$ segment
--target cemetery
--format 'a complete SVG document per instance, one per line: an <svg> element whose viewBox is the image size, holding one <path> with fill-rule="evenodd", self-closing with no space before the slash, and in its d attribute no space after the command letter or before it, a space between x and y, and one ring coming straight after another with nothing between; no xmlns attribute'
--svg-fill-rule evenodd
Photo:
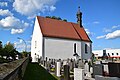
<svg viewBox="0 0 120 80"><path fill-rule="evenodd" d="M92 42L88 35L87 35L85 30L82 24L82 12L80 11L80 7L79 7L76 15L77 19L77 23L67 22L56 20L39 16L36 17L35 22L32 39L31 44L31 52L32 62L35 63L39 63L40 67L41 66L52 75L56 76L60 80L119 80L120 74L120 66L118 62L117 63L112 59L110 59L112 52L111 54L109 50L110 55L108 60L107 58L108 54L105 53L108 51L104 50L102 51L103 53L103 57L99 57L102 59L100 60L95 60L95 54L92 54Z"/></svg>
<svg viewBox="0 0 120 80"><path fill-rule="evenodd" d="M96 61L92 62L92 60L86 61L88 60L76 59L68 59L64 60L60 59L50 59L46 57L46 59L45 60L39 59L38 58L38 62L31 62L31 61L28 57L26 58L12 62L8 64L2 64L0 68L0 80L7 80L5 79L13 80L13 78L27 80L37 80L41 79L48 80L120 80L120 64L119 60L117 61L108 60L104 60ZM27 69L26 67L27 65ZM3 69L4 67L4 71Z"/></svg>
<svg viewBox="0 0 120 80"><path fill-rule="evenodd" d="M120 80L120 64L117 60L117 63L116 61L104 60L92 62L93 61L87 61L79 59L78 60L72 59L63 60L59 59L58 60L56 59L48 59L46 56L46 60L40 60L39 58L38 62L39 60L39 65L40 65L46 69L47 71L53 75L57 76L59 78L57 79L64 80Z"/></svg>

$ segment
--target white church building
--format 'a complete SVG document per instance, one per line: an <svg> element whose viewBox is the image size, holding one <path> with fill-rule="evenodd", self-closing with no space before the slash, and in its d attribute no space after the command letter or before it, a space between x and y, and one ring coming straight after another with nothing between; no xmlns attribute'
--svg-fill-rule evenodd
<svg viewBox="0 0 120 80"><path fill-rule="evenodd" d="M89 37L86 33L84 27L82 25L82 18L81 20L82 14L79 9L77 13L77 23L67 22L59 20L52 19L39 16L36 17L33 33L31 45L31 52L32 62L37 62L37 59L35 58L40 58L41 56L44 60L47 56L47 58L58 59L67 59L74 58L74 56L78 56L81 59L90 59L92 54L92 42Z"/></svg>

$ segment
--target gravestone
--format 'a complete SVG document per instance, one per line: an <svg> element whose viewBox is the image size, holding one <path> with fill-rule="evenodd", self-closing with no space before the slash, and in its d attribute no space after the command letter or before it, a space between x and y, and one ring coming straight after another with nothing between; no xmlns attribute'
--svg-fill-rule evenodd
<svg viewBox="0 0 120 80"><path fill-rule="evenodd" d="M63 66L66 65L67 65L67 61L65 59L63 62Z"/></svg>
<svg viewBox="0 0 120 80"><path fill-rule="evenodd" d="M74 80L84 80L84 69L76 68L74 68Z"/></svg>
<svg viewBox="0 0 120 80"><path fill-rule="evenodd" d="M108 63L109 72L109 76L112 77L119 77L120 79L120 63Z"/></svg>
<svg viewBox="0 0 120 80"><path fill-rule="evenodd" d="M89 67L88 63L85 63L84 67L85 71L85 72L89 72Z"/></svg>
<svg viewBox="0 0 120 80"><path fill-rule="evenodd" d="M60 77L62 75L60 75L61 63L60 62L56 62L56 70L55 68L56 72L56 76Z"/></svg>
<svg viewBox="0 0 120 80"><path fill-rule="evenodd" d="M104 71L107 71L105 72L109 73L108 66L109 65L104 65Z"/></svg>
<svg viewBox="0 0 120 80"><path fill-rule="evenodd" d="M103 65L101 64L94 64L93 67L93 77L95 77L95 75L103 75Z"/></svg>
<svg viewBox="0 0 120 80"><path fill-rule="evenodd" d="M95 75L95 80L120 80L120 78L116 77L106 77L99 75Z"/></svg>
<svg viewBox="0 0 120 80"><path fill-rule="evenodd" d="M70 76L69 67L70 69L69 65L64 65L64 80L70 80Z"/></svg>
<svg viewBox="0 0 120 80"><path fill-rule="evenodd" d="M90 67L90 73L93 73L93 67Z"/></svg>
<svg viewBox="0 0 120 80"><path fill-rule="evenodd" d="M51 66L50 59L47 63L47 70L50 71Z"/></svg>
<svg viewBox="0 0 120 80"><path fill-rule="evenodd" d="M101 64L101 61L96 61L95 64Z"/></svg>
<svg viewBox="0 0 120 80"><path fill-rule="evenodd" d="M70 71L73 71L74 67L74 63L71 59L70 65L69 63L70 69Z"/></svg>
<svg viewBox="0 0 120 80"><path fill-rule="evenodd" d="M78 68L84 69L84 62L81 60L79 60L78 63Z"/></svg>
<svg viewBox="0 0 120 80"><path fill-rule="evenodd" d="M87 74L84 76L91 78L92 77L91 72L84 72Z"/></svg>

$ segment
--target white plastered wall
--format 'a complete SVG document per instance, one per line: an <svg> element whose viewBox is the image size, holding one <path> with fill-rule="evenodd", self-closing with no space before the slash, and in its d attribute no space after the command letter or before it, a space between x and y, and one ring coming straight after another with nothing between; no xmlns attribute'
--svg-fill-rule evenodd
<svg viewBox="0 0 120 80"><path fill-rule="evenodd" d="M38 22L37 18L36 18L33 32L31 44L31 52L32 62L36 62L39 60L35 58L38 58L42 57L42 51L43 47L42 49L43 40L43 36ZM36 54L36 55L35 56L35 54Z"/></svg>
<svg viewBox="0 0 120 80"><path fill-rule="evenodd" d="M45 51L44 49L45 57L56 59L65 59L70 58L68 59L73 58L74 58L73 53L74 55L74 45L76 42L76 50L77 54L81 57L81 41L73 40L66 39L52 38L45 37L44 41L45 39L44 43L45 41L44 47Z"/></svg>

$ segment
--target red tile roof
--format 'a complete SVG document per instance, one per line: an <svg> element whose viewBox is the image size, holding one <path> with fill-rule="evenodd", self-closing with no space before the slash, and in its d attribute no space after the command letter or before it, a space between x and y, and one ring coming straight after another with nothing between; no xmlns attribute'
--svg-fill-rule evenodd
<svg viewBox="0 0 120 80"><path fill-rule="evenodd" d="M79 28L81 27L77 24L69 22L62 21L48 18L44 18L44 17L37 16L38 21L42 32L43 36L49 37L64 38L69 39L73 39L85 41L91 42L91 41L85 31L84 28Z"/></svg>

